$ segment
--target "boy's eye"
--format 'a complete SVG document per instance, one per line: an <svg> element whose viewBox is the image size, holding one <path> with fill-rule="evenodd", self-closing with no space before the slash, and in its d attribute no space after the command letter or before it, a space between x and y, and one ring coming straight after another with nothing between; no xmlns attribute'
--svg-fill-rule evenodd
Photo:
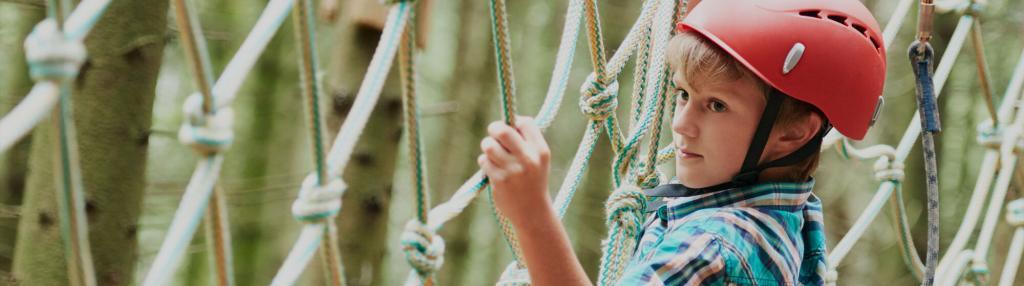
<svg viewBox="0 0 1024 286"><path fill-rule="evenodd" d="M726 106L725 104L721 102L716 100L717 101L712 101L709 103L709 107L711 111L716 112L722 112L726 111Z"/></svg>
<svg viewBox="0 0 1024 286"><path fill-rule="evenodd" d="M681 101L688 101L689 99L689 93L684 90L680 89L677 93L678 93L678 99Z"/></svg>

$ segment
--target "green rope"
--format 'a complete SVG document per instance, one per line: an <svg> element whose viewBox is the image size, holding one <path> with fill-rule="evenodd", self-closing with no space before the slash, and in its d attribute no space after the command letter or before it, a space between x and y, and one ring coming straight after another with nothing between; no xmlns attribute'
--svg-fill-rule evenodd
<svg viewBox="0 0 1024 286"><path fill-rule="evenodd" d="M318 186L326 186L328 181L327 166L325 155L325 126L320 103L322 90L319 80L318 69L318 61L315 46L315 15L311 0L298 0L293 11L293 20L295 27L296 44L299 48L300 79L302 84L302 91L307 104L309 125L311 129L311 140L317 177ZM343 267L338 248L336 228L333 227L333 216L328 216L322 221L327 227L321 247L321 252L325 267L332 285L344 285L345 281Z"/></svg>
<svg viewBox="0 0 1024 286"><path fill-rule="evenodd" d="M510 44L508 28L508 20L505 0L490 0L491 24L494 44L500 95L502 106L502 116L505 123L510 126L515 126L515 83L511 59ZM491 204L502 230L505 239L512 251L515 260L520 268L525 268L525 262L522 256L522 252L510 222L494 205L493 192L491 196Z"/></svg>
<svg viewBox="0 0 1024 286"><path fill-rule="evenodd" d="M57 195L61 234L67 259L67 269L71 285L84 285L89 286L96 285L95 271L93 265L90 246L88 240L88 226L84 206L84 194L81 173L79 166L72 111L71 92L71 83L67 80L61 80L59 84L60 88L58 107L53 113L54 138L57 148L59 167L58 172L54 172L57 183ZM48 18L56 21L58 30L62 30L65 19L70 13L71 5L70 0L48 0Z"/></svg>

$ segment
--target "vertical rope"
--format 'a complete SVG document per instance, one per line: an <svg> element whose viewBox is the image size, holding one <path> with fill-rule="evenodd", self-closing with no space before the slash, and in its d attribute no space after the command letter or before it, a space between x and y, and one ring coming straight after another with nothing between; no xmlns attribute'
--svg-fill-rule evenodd
<svg viewBox="0 0 1024 286"><path fill-rule="evenodd" d="M922 285L929 286L934 283L934 277L938 254L938 222L939 218L938 203L938 183L936 155L934 143L934 134L940 132L941 128L931 75L931 60L932 50L928 42L916 42L911 45L909 54L917 79L916 83L917 89L916 95L919 107L922 127L922 145L924 152L927 192L928 226L928 238L925 265L926 269Z"/></svg>
<svg viewBox="0 0 1024 286"><path fill-rule="evenodd" d="M61 234L67 259L67 267L68 275L71 285L84 285L89 286L96 285L95 272L88 237L88 228L84 206L84 194L78 158L72 112L70 76L56 80L50 79L59 85L59 97L56 110L52 112L53 136L55 152L54 165L58 169L54 174L60 219ZM68 39L63 33L64 24L71 7L70 0L48 0L48 20L55 22L56 35ZM77 74L77 66L73 73Z"/></svg>
<svg viewBox="0 0 1024 286"><path fill-rule="evenodd" d="M315 46L315 36L313 28L315 24L315 16L312 3L308 0L297 0L293 15L297 45L299 49L300 78L302 85L302 92L306 102L314 160L316 169L317 185L321 187L327 186L329 179L327 171L325 140L324 138L325 130L322 106L320 104L321 89L317 67L318 61ZM344 285L345 280L337 242L337 234L333 219L335 215L329 215L321 221L326 228L321 245L321 256L331 285Z"/></svg>
<svg viewBox="0 0 1024 286"><path fill-rule="evenodd" d="M515 126L515 84L511 58L510 44L508 28L508 18L505 0L490 0L491 24L496 61L500 95L502 106L502 116L505 123L510 126ZM491 204L505 238L511 249L513 256L520 268L526 267L519 244L511 224L506 217L494 205L493 194L488 187L491 199Z"/></svg>

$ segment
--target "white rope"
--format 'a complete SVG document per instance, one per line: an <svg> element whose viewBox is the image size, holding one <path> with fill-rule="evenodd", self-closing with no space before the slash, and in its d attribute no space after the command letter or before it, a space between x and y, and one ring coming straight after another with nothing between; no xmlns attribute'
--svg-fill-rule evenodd
<svg viewBox="0 0 1024 286"><path fill-rule="evenodd" d="M57 103L59 98L60 88L56 83L50 82L40 82L35 85L27 96L7 114L0 119L0 153L3 153L10 148L33 129L39 122L48 117Z"/></svg>
<svg viewBox="0 0 1024 286"><path fill-rule="evenodd" d="M984 134L992 135L997 132L994 127L991 127L991 122L987 121L978 126L979 145L989 147L982 163L973 193L958 231L946 251L937 268L937 273L946 273L949 266L964 248L973 234L982 210L983 210L986 198L993 182L999 158L998 144L990 142L982 138ZM1021 89L1024 84L1024 50L1022 50L1018 63L1013 71L1011 79L998 112L1000 122L1013 122L1013 109L1021 99ZM1001 142L1002 134L998 131L998 138Z"/></svg>
<svg viewBox="0 0 1024 286"><path fill-rule="evenodd" d="M207 156L224 151L229 147L233 139L233 121L234 117L232 109L228 106L219 108L212 114L203 112L203 96L199 93L192 93L185 101L182 109L186 119L179 130L178 135L179 141L183 144L191 147L199 154L203 156Z"/></svg>
<svg viewBox="0 0 1024 286"><path fill-rule="evenodd" d="M875 179L879 181L892 181L898 183L902 182L904 178L904 163L897 161L892 161L888 156L883 156L878 159L874 165Z"/></svg>
<svg viewBox="0 0 1024 286"><path fill-rule="evenodd" d="M1019 223L1014 232L1013 236L999 282L998 286L1009 286L1014 285L1014 282L1021 259L1024 252L1024 228Z"/></svg>
<svg viewBox="0 0 1024 286"><path fill-rule="evenodd" d="M444 261L445 243L442 237L438 235L432 230L418 220L412 219L407 223L401 236L402 250L409 264L420 274L419 277L429 277L442 267Z"/></svg>
<svg viewBox="0 0 1024 286"><path fill-rule="evenodd" d="M30 76L37 81L67 81L73 79L77 76L79 69L86 59L86 52L84 44L80 41L68 39L58 28L56 20L48 18L36 25L34 29L27 37L24 44L26 59L30 69Z"/></svg>
<svg viewBox="0 0 1024 286"><path fill-rule="evenodd" d="M836 246L833 252L829 254L828 261L831 268L836 269L845 256L859 239L891 195L896 187L894 182L886 181L881 184L878 190L861 215L847 233ZM957 27L943 55L934 75L935 92L936 100L941 95L941 91L948 77L964 43L973 21L968 17L961 17ZM894 162L901 162L905 161L918 138L921 132L920 116L916 110L914 115L896 149L896 154Z"/></svg>
<svg viewBox="0 0 1024 286"><path fill-rule="evenodd" d="M307 176L302 183L298 198L294 202L292 206L292 213L296 220L306 223L318 223L325 219L329 220L339 213L341 208L342 203L341 198L348 186L338 177L332 177L324 184L319 184L317 174L314 173Z"/></svg>

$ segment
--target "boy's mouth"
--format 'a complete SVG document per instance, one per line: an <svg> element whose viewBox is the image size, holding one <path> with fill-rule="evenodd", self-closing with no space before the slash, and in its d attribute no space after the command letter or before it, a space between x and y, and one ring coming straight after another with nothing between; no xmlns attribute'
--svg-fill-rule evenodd
<svg viewBox="0 0 1024 286"><path fill-rule="evenodd" d="M677 146L676 150L677 154L678 157L682 159L691 159L702 158L703 156L699 154L695 153L688 149L681 147Z"/></svg>

